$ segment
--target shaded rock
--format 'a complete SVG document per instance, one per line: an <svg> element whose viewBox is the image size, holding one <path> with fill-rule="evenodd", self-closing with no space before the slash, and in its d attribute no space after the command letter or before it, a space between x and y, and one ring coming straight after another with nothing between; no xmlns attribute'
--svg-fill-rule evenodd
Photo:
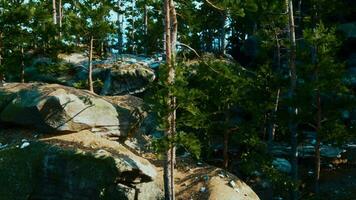
<svg viewBox="0 0 356 200"><path fill-rule="evenodd" d="M105 68L99 68L95 74L94 72L94 79L97 78L101 80L104 84L101 93L103 95L115 95L132 94L139 93L144 91L146 86L155 79L155 74L153 70L147 66L143 64L138 63L132 64L128 64L116 63L113 65L108 66Z"/></svg>
<svg viewBox="0 0 356 200"><path fill-rule="evenodd" d="M137 196L137 199L142 200L159 200L163 199L163 192L158 183L157 179L152 182L137 184L136 187L139 192ZM131 199L134 200L136 199Z"/></svg>
<svg viewBox="0 0 356 200"><path fill-rule="evenodd" d="M331 158L340 158L342 153L343 153L343 150L339 148L326 145L322 145L320 149L320 153L322 157Z"/></svg>
<svg viewBox="0 0 356 200"><path fill-rule="evenodd" d="M127 54L121 55L114 55L103 60L97 60L93 61L93 79L99 81L103 84L97 88L97 92L103 95L119 95L140 93L144 91L146 86L155 79L155 74L153 68L155 68L161 64L161 60L159 60L152 58ZM88 74L88 60L85 55L76 53L77 54L64 55L60 55L60 57L63 61L71 64L75 66L74 68L76 73L72 78L79 82L87 80Z"/></svg>
<svg viewBox="0 0 356 200"><path fill-rule="evenodd" d="M290 155L291 148L290 146L286 144L274 143L272 147L271 153L273 153L271 154L277 157L281 157Z"/></svg>
<svg viewBox="0 0 356 200"><path fill-rule="evenodd" d="M99 150L94 154L95 158L101 158L99 159L108 158L114 158L115 165L116 167L120 172L121 177L118 178L117 181L127 183L134 183L149 182L153 180L156 176L157 173L155 169L152 165L146 163L144 164L140 162L143 159L138 159L138 157L130 157L129 155L121 154L115 156L107 151L105 150Z"/></svg>
<svg viewBox="0 0 356 200"><path fill-rule="evenodd" d="M130 124L129 120L133 118L130 115L130 111L124 108L116 107L104 99L87 91L75 89L63 86L53 84L51 85L38 83L26 84L17 84L9 84L4 87L0 88L0 118L2 122L34 127L44 132L51 132L55 131L66 132L71 132L78 131L95 127L115 135L122 136L126 136L128 128ZM121 118L123 121L119 122Z"/></svg>
<svg viewBox="0 0 356 200"><path fill-rule="evenodd" d="M321 157L328 158L337 158L341 157L341 153L343 153L343 151L341 148L335 147L328 145L321 145L320 149ZM315 155L315 148L314 144L306 143L305 144L299 145L297 148L298 153L298 157L303 158L307 158L314 157ZM272 154L277 157L286 157L290 155L291 147L285 144L278 144L276 142L272 148Z"/></svg>
<svg viewBox="0 0 356 200"><path fill-rule="evenodd" d="M315 155L315 146L310 144L304 144L306 145L302 145L297 147L298 153L298 157L306 158L309 157L314 157Z"/></svg>
<svg viewBox="0 0 356 200"><path fill-rule="evenodd" d="M273 166L278 170L285 173L290 173L291 171L291 167L292 169L290 162L287 160L283 158L275 158L272 163Z"/></svg>
<svg viewBox="0 0 356 200"><path fill-rule="evenodd" d="M40 139L40 141L31 141L31 145L26 148L26 150L18 148L8 148L0 151L0 167L1 173L0 186L0 196L4 199L25 199L78 200L104 199L151 200L162 199L163 195L161 187L157 182L157 173L156 168L145 159L134 154L118 143L98 136L88 131L85 131L76 133ZM17 145L14 143L9 145L12 146Z"/></svg>

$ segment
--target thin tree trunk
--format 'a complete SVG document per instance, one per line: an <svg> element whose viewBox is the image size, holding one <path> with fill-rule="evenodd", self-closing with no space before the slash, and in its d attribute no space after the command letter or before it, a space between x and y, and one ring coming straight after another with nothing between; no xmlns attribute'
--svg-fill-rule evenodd
<svg viewBox="0 0 356 200"><path fill-rule="evenodd" d="M277 127L276 122L276 114L278 110L280 95L280 89L278 89L277 92L275 105L274 110L272 114L272 118L270 124L269 132L268 147L269 153L271 153L273 146L273 142L275 137L276 127ZM281 51L279 38L276 29L274 29L275 33L276 46L277 60L277 68L280 69L281 65Z"/></svg>
<svg viewBox="0 0 356 200"><path fill-rule="evenodd" d="M320 146L321 142L320 138L321 126L322 111L321 104L320 91L318 88L317 93L317 128L316 133L317 133L316 137L315 154L315 193L317 194L319 193L319 189L320 171L320 165L321 161L320 156Z"/></svg>
<svg viewBox="0 0 356 200"><path fill-rule="evenodd" d="M175 80L175 68L176 54L177 54L176 50L177 42L178 26L177 15L175 7L174 0L170 0L170 7L171 29L171 54L172 58L171 59L171 63L169 71L169 79L168 81L170 85L173 85ZM176 98L173 94L169 94L171 100L170 105L171 103L171 112L173 113L169 113L172 115L170 126L171 126L171 132L173 140L175 138L176 130ZM176 162L176 148L174 143L171 148L171 179L172 195L172 199L174 200L175 199L174 176L174 170Z"/></svg>
<svg viewBox="0 0 356 200"><path fill-rule="evenodd" d="M53 23L56 24L57 24L57 17L56 4L56 0L52 0L52 4L53 8L52 7L53 11L52 10L53 14L52 12L53 15Z"/></svg>
<svg viewBox="0 0 356 200"><path fill-rule="evenodd" d="M121 2L123 1L119 0L118 0L117 4L118 8L117 17L117 22L118 30L117 28L118 40L118 52L120 55L123 51L123 35L122 31L123 23L122 16L120 12L121 12Z"/></svg>
<svg viewBox="0 0 356 200"><path fill-rule="evenodd" d="M131 33L132 41L132 53L137 53L137 49L135 41L135 19L133 15L132 17L132 29ZM136 9L136 0L132 0L132 10L133 14Z"/></svg>
<svg viewBox="0 0 356 200"><path fill-rule="evenodd" d="M268 137L268 149L271 154L273 143L275 135L276 127L277 127L276 122L276 114L278 110L280 95L280 89L277 90L275 105L274 104L274 108L270 121Z"/></svg>
<svg viewBox="0 0 356 200"><path fill-rule="evenodd" d="M88 77L89 91L93 93L94 93L93 83L92 74L93 69L92 68L93 51L93 37L92 35L90 39L89 52L89 62Z"/></svg>
<svg viewBox="0 0 356 200"><path fill-rule="evenodd" d="M274 29L276 44L276 49L277 53L276 51L277 57L277 68L280 69L281 65L281 49L280 40L278 36L278 33L275 27Z"/></svg>
<svg viewBox="0 0 356 200"><path fill-rule="evenodd" d="M317 117L316 115L317 122L316 131L316 135L315 156L315 178L314 182L315 182L314 191L317 195L319 192L320 169L321 160L320 155L320 148L321 140L320 136L321 132L322 109L321 105L320 88L317 88L316 93ZM319 68L317 54L318 54L318 50L316 45L312 45L312 53L311 58L312 56L312 61L315 67L315 74L316 80L318 83L319 79ZM314 32L315 33L316 26L318 19L318 12L317 5L315 2L313 5L313 16L312 21Z"/></svg>
<svg viewBox="0 0 356 200"><path fill-rule="evenodd" d="M25 48L21 47L21 76L20 74L21 83L24 83L25 81L25 71L24 56L24 49Z"/></svg>
<svg viewBox="0 0 356 200"><path fill-rule="evenodd" d="M144 34L146 39L144 43L145 43L144 46L144 51L147 56L148 52L148 14L147 3L145 0L144 11Z"/></svg>
<svg viewBox="0 0 356 200"><path fill-rule="evenodd" d="M164 31L163 34L163 52L166 52L166 31ZM166 27L166 23L164 18L163 22L163 26Z"/></svg>
<svg viewBox="0 0 356 200"><path fill-rule="evenodd" d="M101 41L100 46L100 55L101 57L105 56L104 53L104 41Z"/></svg>
<svg viewBox="0 0 356 200"><path fill-rule="evenodd" d="M225 28L226 20L227 18L226 13L222 13L223 17L223 25L221 31L221 50L220 50L222 55L225 55L226 53L226 43L225 39L226 33Z"/></svg>
<svg viewBox="0 0 356 200"><path fill-rule="evenodd" d="M62 36L62 23L63 13L62 4L62 0L59 0L59 9L58 7L59 13L59 38L63 37Z"/></svg>
<svg viewBox="0 0 356 200"><path fill-rule="evenodd" d="M171 21L171 27L172 25L171 32L171 44L172 48L171 49L173 58L172 56L172 59L173 63L175 62L176 54L177 37L178 31L178 27L177 16L175 7L174 2L173 0L170 0L170 11L171 17L170 15Z"/></svg>
<svg viewBox="0 0 356 200"><path fill-rule="evenodd" d="M295 93L297 80L296 73L296 67L295 63L296 59L296 47L295 26L294 21L293 0L285 0L288 7L289 25L289 29L290 51L290 55L289 64L291 80L290 92L290 96L292 100L292 102L295 97ZM290 112L291 113L289 121L289 127L291 135L291 158L292 172L291 170L292 181L297 184L298 178L298 156L297 147L298 143L297 138L298 138L297 129L297 123L295 117L297 114L297 110L294 105L291 105ZM291 194L291 200L298 200L298 188L293 188Z"/></svg>
<svg viewBox="0 0 356 200"><path fill-rule="evenodd" d="M174 70L172 64L172 56L171 33L172 35L171 28L171 18L170 14L171 6L170 8L171 3L170 0L164 0L165 20L165 38L166 58L166 62L168 69L168 79L167 81L170 86L174 80ZM175 200L174 187L174 153L173 144L172 142L166 152L166 157L164 165L164 180L165 196L165 200ZM168 107L169 111L167 119L167 124L168 126L166 132L166 136L171 139L173 134L173 128L174 112L173 101L171 92L169 92L168 97Z"/></svg>

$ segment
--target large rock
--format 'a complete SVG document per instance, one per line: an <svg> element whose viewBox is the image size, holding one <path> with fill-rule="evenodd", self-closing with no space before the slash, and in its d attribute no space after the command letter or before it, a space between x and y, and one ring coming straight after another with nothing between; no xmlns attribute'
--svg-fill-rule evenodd
<svg viewBox="0 0 356 200"><path fill-rule="evenodd" d="M278 170L285 173L290 173L292 168L290 162L287 160L283 158L275 158L272 163L273 166Z"/></svg>
<svg viewBox="0 0 356 200"><path fill-rule="evenodd" d="M211 178L208 182L208 186L207 188L209 195L207 199L210 200L259 200L259 198L251 188L245 183L241 180L239 179L233 180L227 181L220 177L214 177Z"/></svg>
<svg viewBox="0 0 356 200"><path fill-rule="evenodd" d="M153 69L158 67L162 63L162 59L160 59L127 54L123 55L113 55L104 59L97 59L93 61L93 68L94 88L97 93L101 93L103 95L119 95L140 93L144 91L148 83L152 82L155 78L155 73ZM25 68L26 75L25 79L28 81L33 81L59 84L79 88L87 88L88 68L88 56L83 53L74 53L69 55L61 54L57 57L62 61L54 61L53 59L45 57L39 57L32 60L32 64Z"/></svg>
<svg viewBox="0 0 356 200"><path fill-rule="evenodd" d="M36 139L32 138L28 140L11 138L8 146L0 151L0 171L1 176L0 183L0 195L1 199L19 199L17 200L34 199L39 200L43 199L60 200L64 199L69 200L115 199L132 200L153 200L162 199L163 193L158 180L156 168L145 159L134 154L120 144L98 136L88 131L81 132L58 136ZM24 147L24 143L28 144Z"/></svg>
<svg viewBox="0 0 356 200"><path fill-rule="evenodd" d="M143 92L148 84L155 79L155 73L153 69L161 64L161 60L147 57L126 54L122 55L113 55L102 60L97 60L93 61L93 78L98 82L95 86L96 91L102 95L117 95L134 94ZM88 60L84 55L76 53L77 54L65 55L60 55L60 58L65 62L73 65L76 72L72 79L76 80L78 84L87 80L88 74L87 65L88 67ZM78 85L77 83L72 85Z"/></svg>
<svg viewBox="0 0 356 200"><path fill-rule="evenodd" d="M180 167L175 171L176 183L175 187L176 193L176 199L180 199L184 200L188 199L205 200L259 200L259 198L255 192L243 181L234 175L223 170L218 168L201 163L201 166L197 166L193 164L192 160L188 160L182 159L176 164Z"/></svg>
<svg viewBox="0 0 356 200"><path fill-rule="evenodd" d="M51 85L38 83L24 84L17 84L9 84L4 87L0 88L0 118L2 122L34 127L44 132L52 132L56 131L63 132L71 132L94 128L120 136L126 136L133 119L129 110L118 105L115 106L104 99L87 91L82 90L78 90L68 87L53 84Z"/></svg>
<svg viewBox="0 0 356 200"><path fill-rule="evenodd" d="M146 86L155 79L155 74L153 70L146 65L141 63L130 64L126 64L121 62L116 62L115 64L105 65L105 68L98 68L94 73L94 79L100 79L104 84L101 91L101 95L115 95L132 94L139 93L144 91Z"/></svg>
<svg viewBox="0 0 356 200"><path fill-rule="evenodd" d="M320 147L320 153L321 157L326 158L340 158L342 153L343 153L343 149L329 145L325 145L323 143ZM314 157L315 155L315 148L314 144L306 143L302 144L297 147L298 153L298 157L301 158L307 158ZM272 148L272 155L278 157L287 157L289 156L291 151L291 147L285 144L281 144L275 143L273 147Z"/></svg>

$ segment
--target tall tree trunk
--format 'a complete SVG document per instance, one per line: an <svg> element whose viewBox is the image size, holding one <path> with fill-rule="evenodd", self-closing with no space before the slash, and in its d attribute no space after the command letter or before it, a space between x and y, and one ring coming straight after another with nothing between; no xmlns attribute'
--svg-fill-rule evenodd
<svg viewBox="0 0 356 200"><path fill-rule="evenodd" d="M174 2L173 0L170 0L170 9L171 27L171 43L172 59L173 63L175 63L176 53L177 53L176 50L177 41L178 27L177 16L175 7Z"/></svg>
<svg viewBox="0 0 356 200"><path fill-rule="evenodd" d="M289 64L291 80L290 91L290 97L293 101L295 97L295 93L297 81L296 70L296 47L295 26L294 19L293 0L286 0L288 10L289 22L289 33L290 47ZM290 112L289 127L291 135L291 160L292 170L291 174L293 183L297 183L298 179L298 154L297 149L298 141L297 124L295 115L297 115L297 110L294 105L291 105ZM298 200L298 188L293 188L291 194L291 200Z"/></svg>
<svg viewBox="0 0 356 200"><path fill-rule="evenodd" d="M145 38L144 47L144 53L147 54L148 54L148 12L147 3L145 0L144 11L144 34Z"/></svg>
<svg viewBox="0 0 356 200"><path fill-rule="evenodd" d="M122 32L123 23L122 16L120 12L121 12L121 5L122 1L120 0L118 0L117 4L118 8L117 18L117 22L118 30L117 28L118 40L118 52L119 54L123 53L123 30Z"/></svg>
<svg viewBox="0 0 356 200"><path fill-rule="evenodd" d="M175 65L177 52L176 50L177 45L178 29L178 25L176 9L175 7L174 0L170 0L170 8L171 28L171 50L172 60L171 58L172 65L170 69L170 73L171 83L172 85L174 83L175 75ZM172 135L173 139L175 137L176 129L176 109L175 111L176 105L176 97L172 95L172 109L173 107L172 113L173 117L171 127L172 125ZM175 144L172 148L172 172L173 172L174 172L174 168L176 159L176 149ZM174 187L174 180L173 173L172 173L172 183Z"/></svg>
<svg viewBox="0 0 356 200"><path fill-rule="evenodd" d="M277 90L275 105L271 117L268 137L268 147L269 153L271 153L273 146L273 142L275 137L275 133L277 125L276 124L276 114L278 110L280 95L280 89ZM275 35L276 45L277 63L277 68L280 69L281 65L281 49L280 40L278 36L278 33L276 29L274 29Z"/></svg>
<svg viewBox="0 0 356 200"><path fill-rule="evenodd" d="M59 0L59 9L58 7L59 13L59 38L63 37L62 36L62 25L63 11L62 4L62 0Z"/></svg>
<svg viewBox="0 0 356 200"><path fill-rule="evenodd" d="M275 27L274 30L276 43L276 47L277 61L277 68L280 69L281 65L281 49L280 40L278 36L279 34L276 29Z"/></svg>
<svg viewBox="0 0 356 200"><path fill-rule="evenodd" d="M171 8L171 0L164 0L165 20L165 38L166 58L166 62L168 69L168 79L167 81L169 85L173 84L175 74L173 66L171 36L172 32L171 21L171 12L170 14ZM164 165L164 177L165 199L168 200L175 200L174 187L174 151L173 144L172 142L166 152L166 157ZM167 119L167 124L168 126L166 132L166 136L172 139L174 132L174 118L175 120L174 104L175 102L174 97L170 91L168 97L168 109L169 111Z"/></svg>
<svg viewBox="0 0 356 200"><path fill-rule="evenodd" d="M221 30L221 34L220 38L221 42L221 48L220 50L222 55L225 55L226 53L226 39L225 41L226 33L225 28L227 16L225 12L223 12L222 15L223 25Z"/></svg>
<svg viewBox="0 0 356 200"><path fill-rule="evenodd" d="M277 90L275 105L274 106L274 110L273 110L270 118L270 122L268 136L268 149L271 154L271 152L273 147L273 143L275 135L276 127L277 127L276 122L276 114L278 110L280 95L280 89Z"/></svg>
<svg viewBox="0 0 356 200"><path fill-rule="evenodd" d="M315 156L315 170L314 191L317 195L319 192L320 168L321 160L320 156L321 132L322 109L321 105L320 88L318 87L316 91L316 98L317 112L316 121L317 119L316 126L316 135ZM312 56L311 54L312 60L313 65L314 63L315 69L315 76L317 83L319 80L319 72L318 55L318 50L316 45L313 45L312 48ZM318 20L318 12L317 5L315 2L313 5L313 12L312 23L315 34L316 25Z"/></svg>
<svg viewBox="0 0 356 200"><path fill-rule="evenodd" d="M92 74L93 69L92 65L93 53L93 37L92 35L90 39L89 52L89 62L88 75L88 79L89 91L93 93L94 93L93 83Z"/></svg>
<svg viewBox="0 0 356 200"><path fill-rule="evenodd" d="M133 14L132 19L132 28L131 32L132 44L132 53L136 53L137 55L137 49L135 39L135 23L134 12L136 9L136 0L132 0L131 5L132 3L132 10Z"/></svg>
<svg viewBox="0 0 356 200"><path fill-rule="evenodd" d="M56 24L57 24L57 17L56 4L56 0L52 0L52 7L53 11L52 9L53 14L52 12L53 16L53 23Z"/></svg>
<svg viewBox="0 0 356 200"><path fill-rule="evenodd" d="M21 83L24 83L25 81L25 71L24 56L24 49L25 48L21 47L21 76L20 74Z"/></svg>
<svg viewBox="0 0 356 200"><path fill-rule="evenodd" d="M163 33L163 51L166 52L166 29ZM166 27L166 21L164 18L163 22L163 26Z"/></svg>
<svg viewBox="0 0 356 200"><path fill-rule="evenodd" d="M316 133L317 133L316 137L315 154L315 193L317 194L319 193L319 189L320 171L320 166L321 162L320 155L320 147L321 141L320 137L321 127L322 111L321 104L320 90L318 88L317 90L317 128Z"/></svg>

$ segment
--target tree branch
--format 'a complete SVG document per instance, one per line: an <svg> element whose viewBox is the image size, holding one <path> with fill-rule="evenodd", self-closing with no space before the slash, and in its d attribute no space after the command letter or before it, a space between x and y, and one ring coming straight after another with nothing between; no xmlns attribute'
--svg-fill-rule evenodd
<svg viewBox="0 0 356 200"><path fill-rule="evenodd" d="M200 58L201 57L197 52L197 51L188 45L180 42L177 42L176 45L182 46L187 48L196 54L198 58L199 57Z"/></svg>
<svg viewBox="0 0 356 200"><path fill-rule="evenodd" d="M211 2L209 0L205 0L206 3L212 7L216 9L221 11L225 11L226 9L221 8L215 5Z"/></svg>

